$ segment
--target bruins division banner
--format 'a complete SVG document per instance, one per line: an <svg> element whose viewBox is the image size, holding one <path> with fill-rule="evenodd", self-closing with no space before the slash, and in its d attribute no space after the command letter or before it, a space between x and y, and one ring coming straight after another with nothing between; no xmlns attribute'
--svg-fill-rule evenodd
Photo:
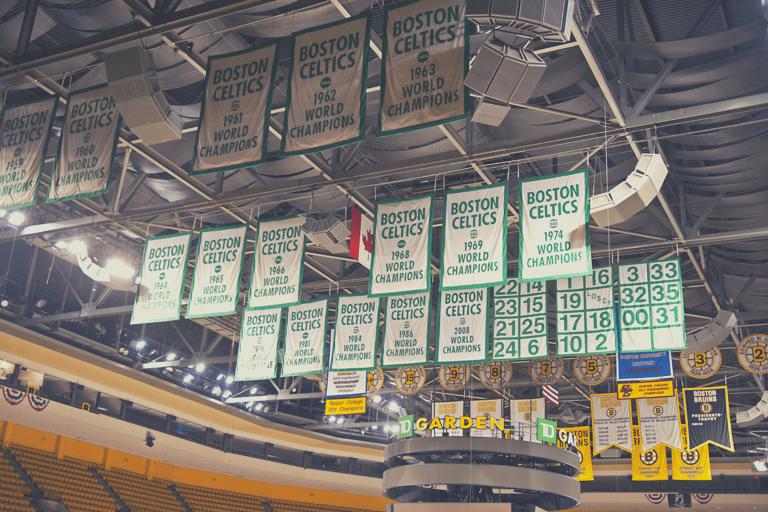
<svg viewBox="0 0 768 512"><path fill-rule="evenodd" d="M248 300L248 308L287 306L298 304L300 300L304 262L305 236L300 227L305 223L305 218L299 215L270 220L260 221L257 231L250 290Z"/></svg>
<svg viewBox="0 0 768 512"><path fill-rule="evenodd" d="M537 438L537 419L545 419L545 398L536 398L538 399L518 400L510 400L510 430L513 430L512 438L531 442L540 443Z"/></svg>
<svg viewBox="0 0 768 512"><path fill-rule="evenodd" d="M453 419L453 425L457 428L432 429L432 437L441 437L445 436L452 437L462 437L464 430L458 427L458 419L464 415L464 401L456 401L454 402L433 402L432 411L433 420L438 417L442 426L451 426L446 424L451 422L444 422L444 418L449 417Z"/></svg>
<svg viewBox="0 0 768 512"><path fill-rule="evenodd" d="M558 279L589 275L592 271L589 217L588 170L583 169L550 177L540 177L521 180L519 188L520 221L519 252L519 277L522 282Z"/></svg>
<svg viewBox="0 0 768 512"><path fill-rule="evenodd" d="M472 427L470 430L470 437L502 438L505 434L497 428L491 428L490 419L493 418L499 420L503 420L503 408L501 399L495 400L475 400L470 402L470 416L476 419L476 424L479 426L484 422L486 429Z"/></svg>
<svg viewBox="0 0 768 512"><path fill-rule="evenodd" d="M425 293L401 297L386 297L386 312L384 328L384 341L382 355L382 367L388 368L404 366L422 365L429 362L429 334L431 315L430 293Z"/></svg>
<svg viewBox="0 0 768 512"><path fill-rule="evenodd" d="M325 336L327 321L328 297L289 307L287 316L284 340L284 353L282 363L282 377L287 377L318 373L322 373L325 357Z"/></svg>
<svg viewBox="0 0 768 512"><path fill-rule="evenodd" d="M35 203L40 179L58 103L59 97L56 95L29 102L4 107L0 119L0 190L0 208L7 210L26 207Z"/></svg>
<svg viewBox="0 0 768 512"><path fill-rule="evenodd" d="M677 394L676 391L673 397L637 399L638 421L641 434L641 449L645 452L660 445L665 445L680 450L684 447L682 443L680 432L680 421Z"/></svg>
<svg viewBox="0 0 768 512"><path fill-rule="evenodd" d="M248 225L244 224L238 226L207 229L200 232L195 268L185 318L198 318L231 315L236 313L239 290L239 283L244 257Z"/></svg>
<svg viewBox="0 0 768 512"><path fill-rule="evenodd" d="M672 449L672 476L673 480L711 480L711 471L708 445L705 444L692 450L680 450ZM688 446L688 432L687 425L682 425L681 429L683 446Z"/></svg>
<svg viewBox="0 0 768 512"><path fill-rule="evenodd" d="M692 450L710 443L729 451L734 451L729 411L729 405L726 385L706 388L684 388L684 400L689 441L688 449Z"/></svg>
<svg viewBox="0 0 768 512"><path fill-rule="evenodd" d="M270 114L279 47L279 39L266 44L223 55L209 56L207 64L204 95L191 165L190 175L199 175L238 169L262 164L266 161Z"/></svg>
<svg viewBox="0 0 768 512"><path fill-rule="evenodd" d="M443 227L443 236L440 291L505 285L507 280L506 252L507 248L507 221L508 183L502 183L458 191L447 191L444 196Z"/></svg>
<svg viewBox="0 0 768 512"><path fill-rule="evenodd" d="M469 68L469 45L470 25L465 20L465 0L421 0L389 7L384 10L384 24L381 85L378 136L389 136L448 123L468 118L470 114L470 104L469 90L463 83Z"/></svg>
<svg viewBox="0 0 768 512"><path fill-rule="evenodd" d="M103 84L74 92L69 94L67 111L65 117L58 148L58 157L53 169L46 204L105 194L109 191L110 180L122 123L122 118L118 111L107 84Z"/></svg>
<svg viewBox="0 0 768 512"><path fill-rule="evenodd" d="M590 434L590 430L589 426L578 427L561 429L557 430L574 434L577 440L577 446L580 463L580 472L574 477L579 481L594 481ZM565 449L569 447L559 434L558 437L558 447Z"/></svg>
<svg viewBox="0 0 768 512"><path fill-rule="evenodd" d="M279 156L285 157L322 151L364 140L366 128L366 95L368 52L370 37L371 13L367 12L357 16L294 33L291 40L291 55L285 117Z"/></svg>
<svg viewBox="0 0 768 512"><path fill-rule="evenodd" d="M614 446L632 453L632 438L631 401L618 399L615 393L590 395L593 433L594 456Z"/></svg>
<svg viewBox="0 0 768 512"><path fill-rule="evenodd" d="M138 289L132 314L131 324L143 324L179 320L181 305L192 233L179 233L171 235L149 238L145 246Z"/></svg>
<svg viewBox="0 0 768 512"><path fill-rule="evenodd" d="M383 202L376 203L374 217L374 238L371 271L369 275L369 292L371 296L401 296L405 294L429 292L431 288L431 277L430 260L432 240L433 194L401 201Z"/></svg>
<svg viewBox="0 0 768 512"><path fill-rule="evenodd" d="M248 381L269 379L277 377L277 361L279 337L282 319L282 308L273 308L275 309L247 310L243 312L235 377L235 381Z"/></svg>
<svg viewBox="0 0 768 512"><path fill-rule="evenodd" d="M338 296L336 315L335 330L330 366L330 371L355 370L373 370L376 366L375 357L378 344L378 333L380 302L379 298L370 298L364 295L355 295Z"/></svg>
<svg viewBox="0 0 768 512"><path fill-rule="evenodd" d="M439 301L438 332L436 351L436 364L468 364L485 362L487 358L488 338L488 331L490 323L490 310L488 306L490 295L489 289L484 288L479 289L453 292L449 291L441 292Z"/></svg>
<svg viewBox="0 0 768 512"><path fill-rule="evenodd" d="M645 481L668 480L668 471L666 454L666 450L663 445L646 451L642 451L642 444L640 430L638 426L632 426L633 447L632 456L632 480L637 481Z"/></svg>

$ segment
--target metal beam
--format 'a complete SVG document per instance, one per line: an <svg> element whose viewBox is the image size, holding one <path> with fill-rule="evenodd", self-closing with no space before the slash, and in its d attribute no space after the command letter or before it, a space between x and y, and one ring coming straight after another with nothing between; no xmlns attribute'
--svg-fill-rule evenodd
<svg viewBox="0 0 768 512"><path fill-rule="evenodd" d="M757 275L752 274L733 300L731 304L729 309L732 311L736 309L739 305L741 301L749 289L756 280Z"/></svg>
<svg viewBox="0 0 768 512"><path fill-rule="evenodd" d="M170 361L159 361L144 363L139 367L143 370L170 367L186 367L190 365L195 365L201 363L208 365L225 364L229 361L229 356L221 356L217 357L195 357Z"/></svg>
<svg viewBox="0 0 768 512"><path fill-rule="evenodd" d="M121 306L108 308L87 310L81 310L73 312L50 315L45 317L35 317L21 320L17 323L21 326L27 326L81 319L97 318L111 316L115 316L132 313L133 305Z"/></svg>
<svg viewBox="0 0 768 512"><path fill-rule="evenodd" d="M16 48L16 55L19 56L26 54L31 35L33 29L37 11L39 4L39 0L27 0L27 3L21 28L19 33L19 37Z"/></svg>
<svg viewBox="0 0 768 512"><path fill-rule="evenodd" d="M693 226L686 230L686 235L691 236L695 235L698 230L702 224L709 216L718 204L725 194L723 191L717 193L715 197L710 202L707 208L703 214L699 216Z"/></svg>

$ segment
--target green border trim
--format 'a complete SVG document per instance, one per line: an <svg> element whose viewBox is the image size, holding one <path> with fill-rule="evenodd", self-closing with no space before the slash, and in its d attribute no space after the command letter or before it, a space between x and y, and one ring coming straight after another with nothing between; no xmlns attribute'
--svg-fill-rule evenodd
<svg viewBox="0 0 768 512"><path fill-rule="evenodd" d="M484 337L482 343L484 355L482 359L458 361L442 362L438 361L440 352L440 337L441 317L443 293L452 293L457 290L449 290L444 292L440 292L438 300L437 323L437 329L435 345L435 366L455 365L464 364L479 364L488 362L488 345L489 341L488 332L491 321L490 303L492 294L490 288L479 287L474 289L486 291L486 325L484 331Z"/></svg>
<svg viewBox="0 0 768 512"><path fill-rule="evenodd" d="M337 305L336 314L334 322L334 338L330 340L331 344L330 352L331 356L329 364L328 371L333 372L366 371L371 371L376 369L376 357L379 341L379 321L381 310L381 298L369 296L368 294L345 294L343 295L337 295ZM357 368L343 368L339 369L333 367L333 357L336 347L336 335L338 331L340 307L338 302L343 298L355 298L358 297L365 297L371 300L376 300L377 304L375 314L375 338L373 343L372 356L373 365L369 367Z"/></svg>
<svg viewBox="0 0 768 512"><path fill-rule="evenodd" d="M326 371L325 364L327 352L327 344L325 340L327 333L327 318L328 314L329 298L325 296L325 298L316 299L307 302L294 305L289 307L294 307L307 304L311 304L323 301L326 303L322 329L323 331L323 351L320 360L321 369L313 371L294 373L289 374L284 372L285 368L284 363L281 366L281 377L292 377L322 373ZM283 341L284 355L285 353L288 334L288 320L286 319ZM290 308L286 314L290 315ZM285 359L285 354L283 357L283 362Z"/></svg>
<svg viewBox="0 0 768 512"><path fill-rule="evenodd" d="M275 341L274 356L273 362L272 375L260 376L253 378L239 378L238 373L239 365L238 367L240 353L242 352L238 349L238 359L236 364L234 380L237 382L254 381L276 378L277 374L277 367L280 341L281 337L281 332L283 325L283 317L284 315L283 308L278 307L273 309L278 310L278 328L277 337ZM246 323L241 321L240 340L244 338L243 333ZM243 320L246 314L253 311L249 311L243 310ZM267 309L258 311L256 313L264 313ZM242 341L238 341L239 344Z"/></svg>
<svg viewBox="0 0 768 512"><path fill-rule="evenodd" d="M495 337L492 333L492 348L490 358L491 362L507 362L530 361L540 359L545 359L549 357L549 345L548 300L547 285L546 281L534 281L542 283L542 291L533 293L526 294L529 296L543 296L544 309L544 313L536 313L529 315L520 315L520 311L518 306L518 313L513 316L503 316L499 319L508 318L512 318L516 319L544 317L544 339L545 349L542 355L537 355L526 357L517 356L510 358L495 358L493 354L493 347L495 347ZM496 298L517 298L519 301L522 297L522 282L517 278L508 278L506 283L501 286L507 286L511 280L515 280L517 283L515 288L514 297L510 294L505 294L497 296L496 287L493 290L493 300L495 304ZM507 341L511 343L517 343L517 354L521 354L522 350L523 337L519 334L514 337L499 339L499 342L504 343ZM526 338L534 338L538 336L526 336ZM494 315L494 324L496 319Z"/></svg>
<svg viewBox="0 0 768 512"><path fill-rule="evenodd" d="M425 307L427 311L427 329L425 342L425 352L424 361L404 364L384 364L384 355L386 335L388 327L388 314L389 306L387 303L384 325L384 338L382 341L382 360L381 368L385 369L398 368L402 366L421 366L429 364L430 335L432 315L431 291L422 293L427 296L426 297ZM385 297L385 302L392 298L397 298L395 297Z"/></svg>

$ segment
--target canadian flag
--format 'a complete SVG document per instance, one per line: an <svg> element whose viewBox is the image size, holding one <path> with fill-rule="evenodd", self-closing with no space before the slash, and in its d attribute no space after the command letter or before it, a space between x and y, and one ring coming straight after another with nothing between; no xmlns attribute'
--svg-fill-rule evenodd
<svg viewBox="0 0 768 512"><path fill-rule="evenodd" d="M372 241L373 221L368 217L362 214L356 207L352 207L352 226L350 240L350 248L349 252L351 256L358 260L360 264L370 269L372 252Z"/></svg>

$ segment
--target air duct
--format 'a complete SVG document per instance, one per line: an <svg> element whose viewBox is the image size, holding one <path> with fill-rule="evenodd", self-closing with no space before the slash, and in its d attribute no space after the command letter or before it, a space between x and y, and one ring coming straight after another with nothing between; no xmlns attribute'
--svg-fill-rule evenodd
<svg viewBox="0 0 768 512"><path fill-rule="evenodd" d="M737 323L737 319L735 315L732 311L721 310L707 327L686 337L687 348L681 352L681 356L685 356L690 354L701 353L716 347L728 337Z"/></svg>
<svg viewBox="0 0 768 512"><path fill-rule="evenodd" d="M575 4L574 0L474 0L466 3L466 18L480 26L497 26L508 27L517 33L531 37L539 37L542 41L561 42L569 42L573 24L573 16Z"/></svg>
<svg viewBox="0 0 768 512"><path fill-rule="evenodd" d="M764 392L762 398L758 404L746 411L737 413L736 418L736 424L740 427L746 427L754 425L768 417L768 392Z"/></svg>

